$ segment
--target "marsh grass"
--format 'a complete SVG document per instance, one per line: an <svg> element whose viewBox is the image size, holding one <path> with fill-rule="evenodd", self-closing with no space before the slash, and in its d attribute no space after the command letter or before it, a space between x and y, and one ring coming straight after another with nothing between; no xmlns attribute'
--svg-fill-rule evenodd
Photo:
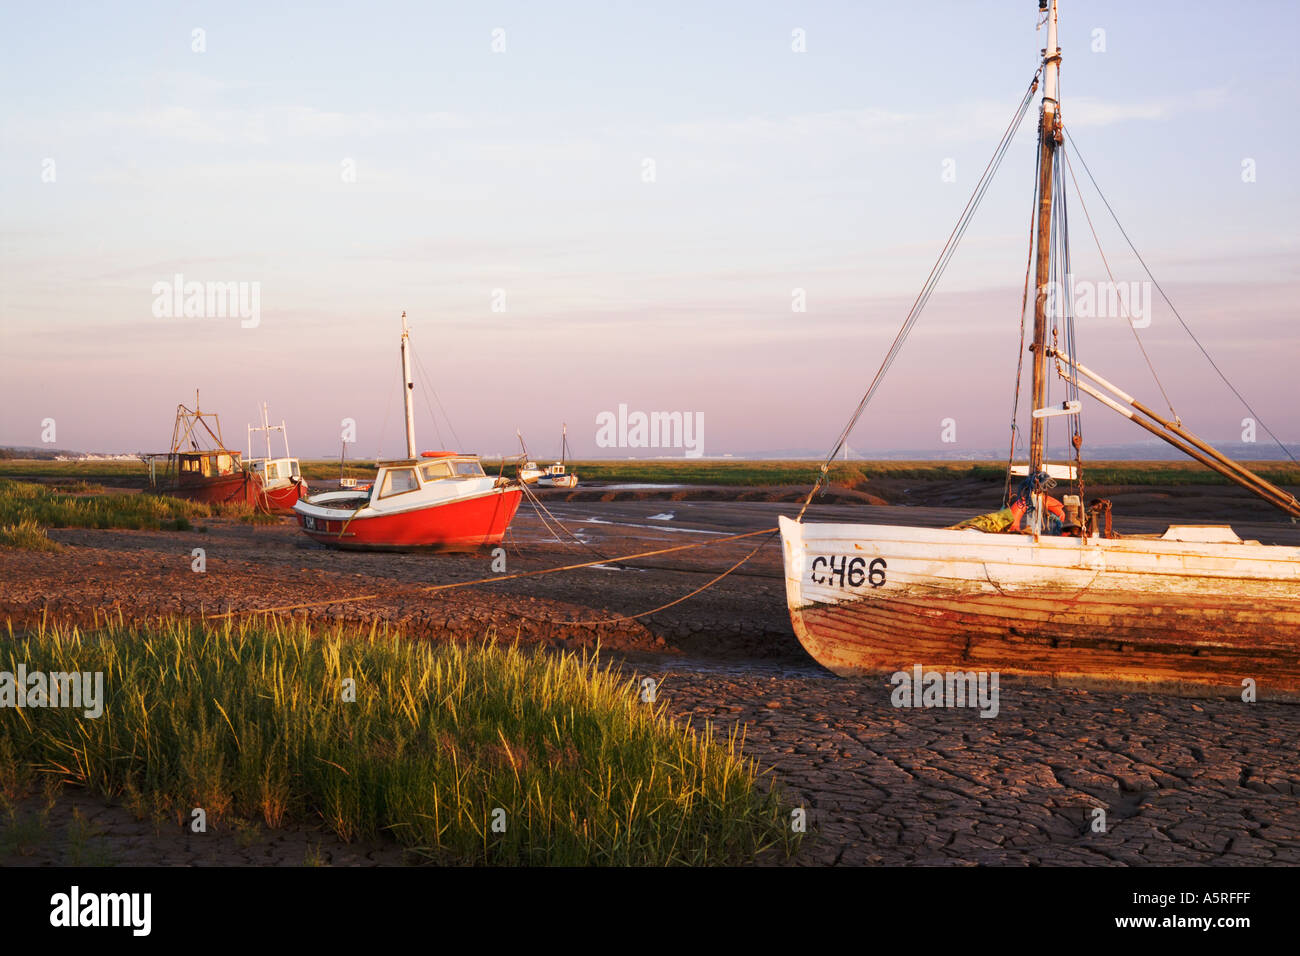
<svg viewBox="0 0 1300 956"><path fill-rule="evenodd" d="M0 709L0 751L32 774L47 775L169 814L205 808L210 825L317 823L346 841L389 835L425 859L439 863L656 865L745 862L768 851L791 852L795 845L778 792L741 751L743 737L675 723L660 704L641 703L634 682L583 657L528 652L489 641L475 647L414 642L377 630L313 630L302 624L272 621L214 626L169 619L149 627L116 623L90 632L54 625L0 642L0 669L104 671L104 716L88 720L74 708ZM355 681L355 702L344 700L348 679Z"/></svg>
<svg viewBox="0 0 1300 956"><path fill-rule="evenodd" d="M80 482L72 490L64 485L49 486L0 478L0 544L39 550L53 550L60 547L46 537L44 529L51 527L73 527L186 531L195 530L195 518L222 517L252 524L275 524L279 518L244 502L205 504L171 496L140 493L96 493L93 486Z"/></svg>
<svg viewBox="0 0 1300 956"><path fill-rule="evenodd" d="M602 481L757 486L785 485L810 486L819 474L821 461L775 460L683 460L575 461L568 466L583 479ZM918 481L978 480L1001 483L1006 475L1006 462L874 461L833 462L828 473L832 484L869 491L871 479L900 479ZM1230 481L1192 461L1084 461L1084 475L1090 485L1228 485ZM1268 461L1242 463L1275 484L1300 485L1300 468L1287 462ZM485 461L484 468L494 474L498 463ZM514 475L514 464L506 464L506 474Z"/></svg>
<svg viewBox="0 0 1300 956"><path fill-rule="evenodd" d="M36 551L61 551L63 546L49 538L45 529L32 518L24 517L13 523L0 525L0 547L5 547Z"/></svg>
<svg viewBox="0 0 1300 956"><path fill-rule="evenodd" d="M82 495L53 490L40 484L0 479L0 526L30 521L41 527L69 527L188 530L191 526L190 518L209 515L208 506L178 498L148 494L119 493Z"/></svg>
<svg viewBox="0 0 1300 956"><path fill-rule="evenodd" d="M771 485L810 485L817 477L822 460L692 459L676 458L645 460L607 459L569 462L570 468L582 478L604 481L754 486ZM1004 459L982 461L866 460L838 461L831 464L831 482L854 487L872 477L943 481L969 478L1001 482L1007 465ZM1191 460L1103 460L1085 461L1085 478L1093 485L1226 485L1228 480ZM147 471L139 462L93 461L80 462L15 460L0 460L0 477L55 477L81 480L135 478L146 481ZM1300 467L1284 460L1243 461L1242 463L1271 482L1283 485L1300 485ZM302 475L310 481L339 477L338 460L301 460ZM348 461L347 472L355 476L373 475L374 461ZM495 459L483 459L483 467L494 475L502 463ZM504 464L507 475L514 475L516 464L512 459ZM549 462L544 455L536 460Z"/></svg>

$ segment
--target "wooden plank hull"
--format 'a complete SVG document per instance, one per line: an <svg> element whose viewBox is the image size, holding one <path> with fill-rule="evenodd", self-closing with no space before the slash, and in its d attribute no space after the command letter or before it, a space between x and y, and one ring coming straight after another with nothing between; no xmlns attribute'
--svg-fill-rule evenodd
<svg viewBox="0 0 1300 956"><path fill-rule="evenodd" d="M1072 686L1203 695L1240 695L1244 678L1255 680L1259 699L1300 700L1300 548L1264 546L1257 543L1202 543L1156 539L1070 539L872 525L802 524L781 518L788 605L794 629L805 649L825 667L842 676L891 673L918 665L941 670L983 670L1034 677Z"/></svg>

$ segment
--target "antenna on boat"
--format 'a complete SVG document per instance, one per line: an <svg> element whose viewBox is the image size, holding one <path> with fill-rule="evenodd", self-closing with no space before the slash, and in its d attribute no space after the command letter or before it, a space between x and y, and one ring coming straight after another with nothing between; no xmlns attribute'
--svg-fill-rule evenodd
<svg viewBox="0 0 1300 956"><path fill-rule="evenodd" d="M402 311L402 318L401 355L402 366L407 448L407 457L413 459L417 457L414 427L413 410L413 391L414 385L411 374L409 334L406 312Z"/></svg>

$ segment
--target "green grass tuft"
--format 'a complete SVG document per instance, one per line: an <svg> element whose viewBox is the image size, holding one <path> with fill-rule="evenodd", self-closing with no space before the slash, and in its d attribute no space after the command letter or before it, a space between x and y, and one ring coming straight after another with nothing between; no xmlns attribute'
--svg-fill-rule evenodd
<svg viewBox="0 0 1300 956"><path fill-rule="evenodd" d="M61 551L63 546L49 538L45 529L33 519L29 517L24 517L15 522L7 524L0 524L0 547L5 547L36 551Z"/></svg>
<svg viewBox="0 0 1300 956"><path fill-rule="evenodd" d="M148 494L114 493L110 494L76 495L53 490L40 484L0 479L0 525L31 521L42 527L67 527L153 529L177 527L180 520L185 518L186 528L190 518L209 515L208 506L178 498Z"/></svg>
<svg viewBox="0 0 1300 956"><path fill-rule="evenodd" d="M174 620L147 627L118 624L90 632L53 625L0 644L0 670L103 671L105 678L104 716L93 720L72 709L0 709L0 750L33 774L51 774L95 791L188 816L192 808L203 807L210 823L260 820L268 826L318 822L345 841L388 834L423 858L440 863L661 865L746 862L768 851L791 852L796 844L777 792L742 753L738 730L724 737L671 720L660 704L640 703L637 684L583 657L534 653L490 642L477 647L417 642L374 630L313 630L302 624L275 621L211 626ZM355 681L355 701L344 700L347 680Z"/></svg>

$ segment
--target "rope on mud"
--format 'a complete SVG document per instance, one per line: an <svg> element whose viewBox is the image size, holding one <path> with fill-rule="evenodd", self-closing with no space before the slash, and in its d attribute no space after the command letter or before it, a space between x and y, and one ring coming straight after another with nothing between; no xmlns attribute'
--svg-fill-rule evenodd
<svg viewBox="0 0 1300 956"><path fill-rule="evenodd" d="M779 531L779 529L771 529L771 534L737 562L702 586L675 600L650 610L631 615L602 619L556 622L558 626L591 625L600 625L628 621L647 616L667 609L683 602L706 590L729 575L749 560L755 553L768 544Z"/></svg>
<svg viewBox="0 0 1300 956"><path fill-rule="evenodd" d="M562 545L566 543L551 529L548 518L559 528L575 542L601 558L605 563L618 564L620 560L605 555L593 545L583 540L565 526L544 504L527 483L521 482L521 486L525 494L542 524L550 532L557 542Z"/></svg>
<svg viewBox="0 0 1300 956"><path fill-rule="evenodd" d="M616 561L624 561L705 547L765 534L774 535L779 529L769 528L757 531L728 536L707 541L638 553L618 557L562 566L488 577L461 582L402 589L266 608L231 611L218 614L205 615L205 619L212 620L231 618L246 614L269 614L362 602L406 594L430 593L584 568ZM693 592L689 597L705 589L743 564L758 548L717 578Z"/></svg>

